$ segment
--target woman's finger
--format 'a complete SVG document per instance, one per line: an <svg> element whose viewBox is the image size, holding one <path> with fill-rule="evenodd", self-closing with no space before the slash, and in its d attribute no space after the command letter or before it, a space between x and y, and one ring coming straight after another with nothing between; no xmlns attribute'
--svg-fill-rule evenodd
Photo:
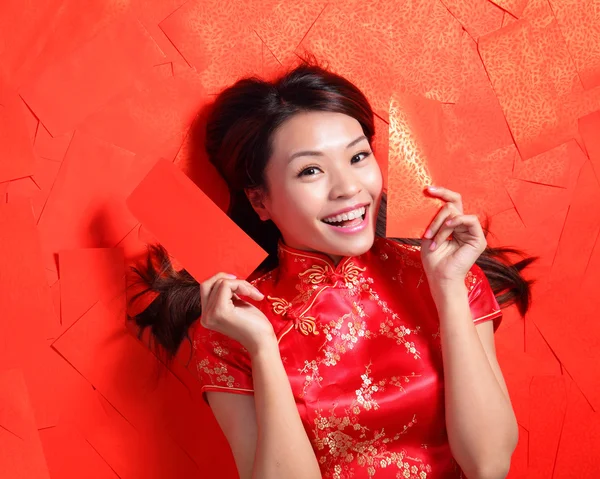
<svg viewBox="0 0 600 479"><path fill-rule="evenodd" d="M455 206L459 214L463 214L463 206L462 197L459 193L440 186L432 186L428 188L428 192L433 195L441 199L451 203Z"/></svg>
<svg viewBox="0 0 600 479"><path fill-rule="evenodd" d="M460 214L452 203L446 203L440 210L424 234L424 238L429 239L433 238L437 234L443 223L452 217L456 216Z"/></svg>
<svg viewBox="0 0 600 479"><path fill-rule="evenodd" d="M236 279L220 278L215 283L211 292L208 302L216 306L221 305L222 306L224 302L231 303L231 305L235 294L239 298L240 296L250 298L259 301L263 299L264 295L255 287L245 280Z"/></svg>
<svg viewBox="0 0 600 479"><path fill-rule="evenodd" d="M206 305L212 289L217 281L223 279L233 279L237 278L234 275L223 272L219 272L202 283L200 285L200 297L202 305Z"/></svg>
<svg viewBox="0 0 600 479"><path fill-rule="evenodd" d="M456 233L456 228L463 227L462 233L466 233L471 235L474 237L482 237L485 241L483 231L476 215L459 215L448 219L438 233L430 246L430 250L433 251L441 244L448 239L451 234ZM467 231L463 231L465 227Z"/></svg>

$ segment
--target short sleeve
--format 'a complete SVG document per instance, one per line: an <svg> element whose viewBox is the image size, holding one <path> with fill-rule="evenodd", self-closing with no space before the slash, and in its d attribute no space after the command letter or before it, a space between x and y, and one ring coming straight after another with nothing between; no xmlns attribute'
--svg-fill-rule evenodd
<svg viewBox="0 0 600 479"><path fill-rule="evenodd" d="M238 342L222 334L204 327L198 324L193 337L193 368L201 384L201 392L204 401L208 404L205 393L209 391L217 391L250 395L254 395L250 356L246 349Z"/></svg>
<svg viewBox="0 0 600 479"><path fill-rule="evenodd" d="M471 311L474 323L479 324L486 321L494 320L494 331L496 331L500 325L503 314L494 294L488 279L482 269L475 263L468 273L465 279L465 283L468 289L469 304Z"/></svg>

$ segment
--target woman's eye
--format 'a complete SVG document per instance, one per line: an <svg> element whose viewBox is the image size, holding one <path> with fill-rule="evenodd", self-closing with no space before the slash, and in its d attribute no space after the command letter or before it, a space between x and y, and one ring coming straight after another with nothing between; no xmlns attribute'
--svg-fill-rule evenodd
<svg viewBox="0 0 600 479"><path fill-rule="evenodd" d="M352 158L352 160L353 160L361 155L366 155L363 158L363 159L368 157L371 153L371 151L366 151L359 153ZM360 161L359 159L357 162Z"/></svg>
<svg viewBox="0 0 600 479"><path fill-rule="evenodd" d="M316 172L320 171L320 168L315 166L310 166L303 169L299 171L297 175L298 177L307 176L315 176ZM351 160L351 165L359 162L363 159L371 155L372 151L365 151L357 154L353 156ZM354 161L357 157L358 161ZM361 159L361 155L364 155Z"/></svg>
<svg viewBox="0 0 600 479"><path fill-rule="evenodd" d="M307 172L316 171L320 168L314 167L309 167L299 171L301 172L297 175L300 176L313 176L313 174L310 174Z"/></svg>

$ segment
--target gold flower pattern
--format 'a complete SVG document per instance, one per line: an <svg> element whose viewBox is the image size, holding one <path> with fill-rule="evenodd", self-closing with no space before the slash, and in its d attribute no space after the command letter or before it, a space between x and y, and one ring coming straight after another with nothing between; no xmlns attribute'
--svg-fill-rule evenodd
<svg viewBox="0 0 600 479"><path fill-rule="evenodd" d="M251 282L265 293L266 300L256 304L271 321L278 338L281 355L305 429L312 444L324 479L394 478L419 479L463 478L462 472L452 457L447 440L443 407L443 371L440 351L439 322L424 283L425 277L420 259L420 248L377 237L370 251L360 256L343 258L336 266L325 254L300 251L279 243L279 268ZM246 353L240 345L216 335L199 335L194 344L198 374L204 384L202 390L228 390L242 394L252 394L251 365ZM482 284L482 272L475 267L464 280L470 292ZM486 286L477 295L485 300L485 314L496 312L491 290Z"/></svg>

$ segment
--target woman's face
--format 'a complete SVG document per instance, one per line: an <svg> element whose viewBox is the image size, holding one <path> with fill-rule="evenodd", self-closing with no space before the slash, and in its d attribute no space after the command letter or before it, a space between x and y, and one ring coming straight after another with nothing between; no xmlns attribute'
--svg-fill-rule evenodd
<svg viewBox="0 0 600 479"><path fill-rule="evenodd" d="M353 256L362 254L370 249L374 241L376 217L382 190L382 173L369 144L358 121L344 114L327 112L302 112L289 119L274 133L273 153L265 172L268 192L263 194L261 206L255 208L263 220L271 218L282 234L285 244L299 249L326 253L337 263L341 256ZM354 210L353 215L333 217L334 224L323 221L347 209Z"/></svg>

